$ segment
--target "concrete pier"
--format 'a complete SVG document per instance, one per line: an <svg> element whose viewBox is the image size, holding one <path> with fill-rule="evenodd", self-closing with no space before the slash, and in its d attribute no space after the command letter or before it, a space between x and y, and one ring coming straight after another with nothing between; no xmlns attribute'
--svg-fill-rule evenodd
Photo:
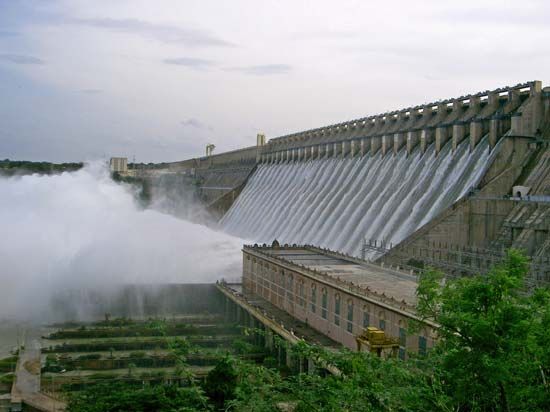
<svg viewBox="0 0 550 412"><path fill-rule="evenodd" d="M360 142L360 154L362 158L366 153L367 151L367 148L366 139L362 138Z"/></svg>
<svg viewBox="0 0 550 412"><path fill-rule="evenodd" d="M465 139L466 135L466 129L465 125L461 122L457 123L455 123L452 127L452 147L453 151L455 151L459 143L460 143Z"/></svg>
<svg viewBox="0 0 550 412"><path fill-rule="evenodd" d="M449 127L445 125L446 126L441 126L436 128L435 135L435 151L437 155L450 138L449 133Z"/></svg>
<svg viewBox="0 0 550 412"><path fill-rule="evenodd" d="M341 157L344 159L350 150L350 142L348 141L343 141L341 144Z"/></svg>
<svg viewBox="0 0 550 412"><path fill-rule="evenodd" d="M356 147L357 141L353 140L350 143L350 154L352 158L355 156L356 152Z"/></svg>
<svg viewBox="0 0 550 412"><path fill-rule="evenodd" d="M425 152L427 147L434 141L435 133L434 129L430 128L426 128L421 131L420 141L421 149L423 153Z"/></svg>
<svg viewBox="0 0 550 412"><path fill-rule="evenodd" d="M470 151L472 151L481 139L483 136L483 122L480 120L476 119L471 122L470 123Z"/></svg>
<svg viewBox="0 0 550 412"><path fill-rule="evenodd" d="M337 157L339 155L341 147L341 145L335 142L334 144L333 142L333 157Z"/></svg>
<svg viewBox="0 0 550 412"><path fill-rule="evenodd" d="M393 148L393 136L388 135L384 135L383 137L382 135L382 143L381 145L382 155L384 155Z"/></svg>
<svg viewBox="0 0 550 412"><path fill-rule="evenodd" d="M377 136L370 138L370 153L371 155L375 155L381 147L382 145L382 137L378 136Z"/></svg>
<svg viewBox="0 0 550 412"><path fill-rule="evenodd" d="M418 131L414 130L407 132L407 140L406 138L407 151L408 155L410 155L412 151L418 144L420 140L419 133Z"/></svg>
<svg viewBox="0 0 550 412"><path fill-rule="evenodd" d="M393 150L394 154L397 154L400 149L406 144L406 137L405 133L395 133L393 139Z"/></svg>

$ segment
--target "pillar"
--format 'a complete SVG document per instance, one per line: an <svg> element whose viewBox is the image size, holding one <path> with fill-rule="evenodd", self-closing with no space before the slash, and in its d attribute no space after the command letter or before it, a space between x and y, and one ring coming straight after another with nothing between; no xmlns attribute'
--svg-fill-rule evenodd
<svg viewBox="0 0 550 412"><path fill-rule="evenodd" d="M436 154L438 154L449 139L448 128L445 126L441 126L436 128L435 143L435 148Z"/></svg>
<svg viewBox="0 0 550 412"><path fill-rule="evenodd" d="M348 151L349 147L349 141L342 141L341 148L341 157L344 159Z"/></svg>
<svg viewBox="0 0 550 412"><path fill-rule="evenodd" d="M463 100L454 100L452 106L452 111L454 112L458 112L460 117L462 113L464 105L462 101Z"/></svg>
<svg viewBox="0 0 550 412"><path fill-rule="evenodd" d="M326 158L327 157L329 157L331 152L331 145L328 143L327 142L325 149Z"/></svg>
<svg viewBox="0 0 550 412"><path fill-rule="evenodd" d="M541 93L542 89L542 82L540 81L532 81L530 87L530 95L531 97L535 96L540 93Z"/></svg>
<svg viewBox="0 0 550 412"><path fill-rule="evenodd" d="M475 120L471 121L470 124L470 151L472 151L477 145L483 136L483 125L481 120Z"/></svg>
<svg viewBox="0 0 550 412"><path fill-rule="evenodd" d="M502 122L501 120L496 118L492 118L491 120L490 118L489 133L489 144L491 149L495 146L498 140L502 135Z"/></svg>
<svg viewBox="0 0 550 412"><path fill-rule="evenodd" d="M385 155L390 149L393 145L392 136L388 135L384 135L383 137L382 135L382 155Z"/></svg>
<svg viewBox="0 0 550 412"><path fill-rule="evenodd" d="M519 89L510 89L508 93L508 103L516 103L518 106L520 103L520 94L521 94Z"/></svg>
<svg viewBox="0 0 550 412"><path fill-rule="evenodd" d="M370 141L371 145L370 151L372 156L373 155L376 154L379 149L381 148L382 142L382 137L378 136L377 136L370 138L371 142Z"/></svg>
<svg viewBox="0 0 550 412"><path fill-rule="evenodd" d="M338 155L339 151L339 144L335 142L333 145L333 157L336 157Z"/></svg>
<svg viewBox="0 0 550 412"><path fill-rule="evenodd" d="M408 132L407 133L407 143L406 141L407 149L407 153L410 155L418 143L419 141L419 132L417 131L410 131Z"/></svg>
<svg viewBox="0 0 550 412"><path fill-rule="evenodd" d="M355 155L356 151L356 141L354 140L353 139L350 143L350 152L352 159Z"/></svg>
<svg viewBox="0 0 550 412"><path fill-rule="evenodd" d="M490 92L488 95L487 105L496 110L498 108L499 104L499 93L495 92Z"/></svg>
<svg viewBox="0 0 550 412"><path fill-rule="evenodd" d="M393 150L394 154L397 154L400 149L406 144L405 134L403 133L395 133L393 139Z"/></svg>
<svg viewBox="0 0 550 412"><path fill-rule="evenodd" d="M434 132L432 128L422 129L420 139L421 149L423 153L425 152L427 147L434 141Z"/></svg>
<svg viewBox="0 0 550 412"><path fill-rule="evenodd" d="M455 151L459 143L461 143L464 139L466 135L465 131L465 127L463 123L455 123L457 124L453 124L452 133L452 147L453 151Z"/></svg>
<svg viewBox="0 0 550 412"><path fill-rule="evenodd" d="M366 143L364 138L363 137L360 141L360 154L362 158L366 153Z"/></svg>

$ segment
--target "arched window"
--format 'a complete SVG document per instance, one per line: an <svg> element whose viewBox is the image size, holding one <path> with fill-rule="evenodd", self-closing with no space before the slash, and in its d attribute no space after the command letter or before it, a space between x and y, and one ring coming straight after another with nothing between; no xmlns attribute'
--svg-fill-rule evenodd
<svg viewBox="0 0 550 412"><path fill-rule="evenodd" d="M403 320L401 320L397 323L399 323L399 358L403 360L405 359L406 355L406 350L407 332Z"/></svg>
<svg viewBox="0 0 550 412"><path fill-rule="evenodd" d="M323 319L327 319L328 313L327 306L328 308L328 296L326 288L323 288L322 291L322 317Z"/></svg>
<svg viewBox="0 0 550 412"><path fill-rule="evenodd" d="M301 278L299 281L299 305L303 307L305 307L305 291L304 282Z"/></svg>
<svg viewBox="0 0 550 412"><path fill-rule="evenodd" d="M312 282L311 289L310 301L311 305L311 310L314 314L316 311L316 301L317 303L316 292L317 294L316 285L313 283Z"/></svg>
<svg viewBox="0 0 550 412"><path fill-rule="evenodd" d="M384 330L386 329L386 326L385 315L383 311L380 311L379 314L379 329Z"/></svg>
<svg viewBox="0 0 550 412"><path fill-rule="evenodd" d="M418 354L422 356L425 356L427 352L427 338L424 336L420 335L418 338Z"/></svg>
<svg viewBox="0 0 550 412"><path fill-rule="evenodd" d="M353 333L353 315L354 307L353 300L349 299L347 303L347 328L346 328L349 333Z"/></svg>
<svg viewBox="0 0 550 412"><path fill-rule="evenodd" d="M366 327L370 326L370 310L369 305L364 305L363 308L363 328L368 328Z"/></svg>
<svg viewBox="0 0 550 412"><path fill-rule="evenodd" d="M291 274L289 274L287 280L288 278L287 293L287 297L290 302L293 302L294 300L294 289L293 275Z"/></svg>
<svg viewBox="0 0 550 412"><path fill-rule="evenodd" d="M334 318L334 322L336 325L340 325L340 321L341 305L341 301L340 296L341 295L337 294L335 296L335 307L334 314L335 314Z"/></svg>

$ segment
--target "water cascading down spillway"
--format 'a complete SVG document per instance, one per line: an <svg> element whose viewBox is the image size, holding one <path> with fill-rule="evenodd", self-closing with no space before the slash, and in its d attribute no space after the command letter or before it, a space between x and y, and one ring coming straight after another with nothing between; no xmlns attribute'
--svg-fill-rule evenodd
<svg viewBox="0 0 550 412"><path fill-rule="evenodd" d="M273 164L261 164L250 178L245 188L221 221L223 231L260 243L268 243L276 239L283 243L312 244L354 255L360 256L363 239L377 239L396 244L425 224L463 196L478 183L496 150L490 151L488 141L485 137L471 152L468 140L463 141L454 151L449 141L437 155L433 143L423 153L419 146L408 155L404 147L397 154L377 152L373 155L368 154L362 157L328 157L303 161L290 161Z"/></svg>

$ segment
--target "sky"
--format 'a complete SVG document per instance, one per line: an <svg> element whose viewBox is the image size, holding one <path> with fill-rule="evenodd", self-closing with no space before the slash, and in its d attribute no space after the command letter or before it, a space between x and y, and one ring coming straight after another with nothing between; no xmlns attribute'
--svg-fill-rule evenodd
<svg viewBox="0 0 550 412"><path fill-rule="evenodd" d="M290 133L424 103L533 80L550 86L550 2L543 0L386 1L306 1L290 0L268 1L246 0L219 1L199 0L0 0L0 157L20 160L77 161L123 156L138 162L176 161L203 155L206 143L215 143L217 152L253 145L257 132L264 132L268 139Z"/></svg>

